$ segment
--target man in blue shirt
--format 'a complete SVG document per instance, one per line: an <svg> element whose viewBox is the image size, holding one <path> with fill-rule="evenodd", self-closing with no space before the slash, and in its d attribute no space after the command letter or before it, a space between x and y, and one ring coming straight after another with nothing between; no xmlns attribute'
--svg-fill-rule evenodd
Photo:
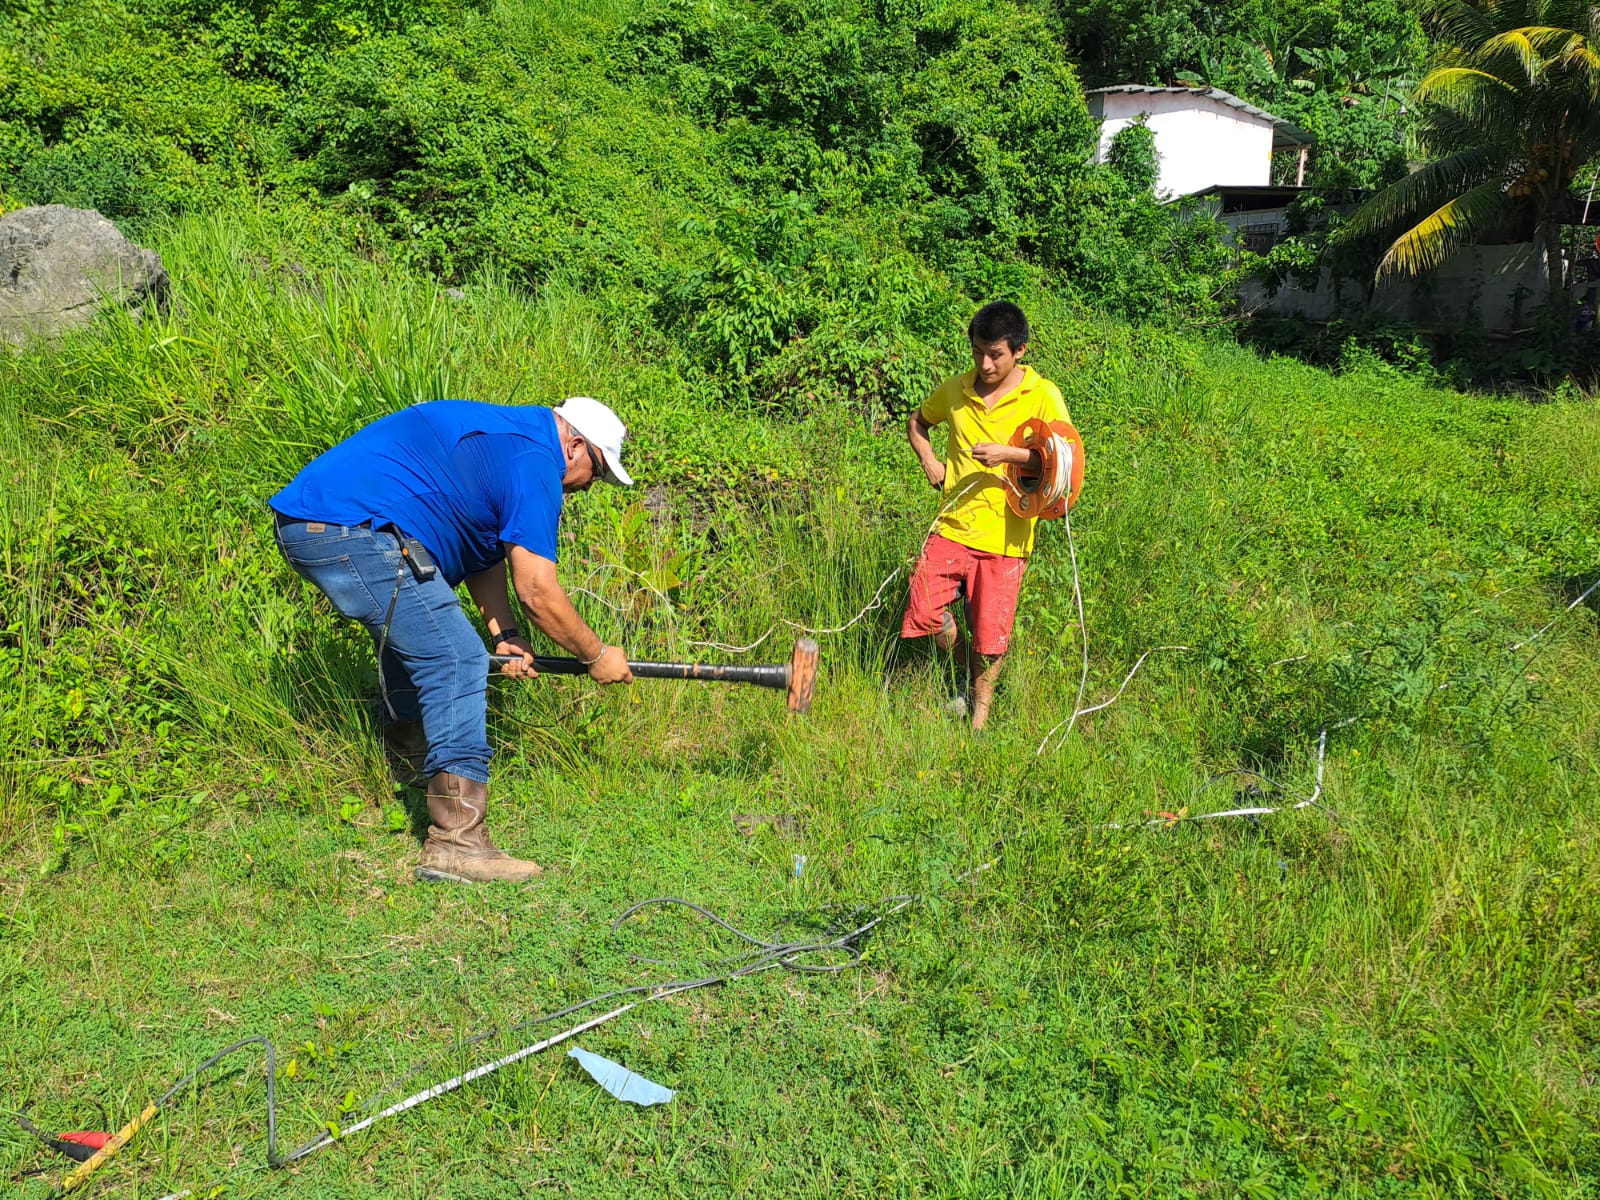
<svg viewBox="0 0 1600 1200"><path fill-rule="evenodd" d="M430 828L416 873L425 880L525 881L543 873L537 863L512 858L492 846L484 824L490 754L485 723L489 653L461 608L454 588L465 582L499 653L518 657L503 673L531 677L534 652L517 628L507 592L507 575L533 625L585 663L597 683L628 683L633 679L622 647L608 646L585 624L556 579L557 527L566 493L585 490L598 478L624 487L633 483L620 462L625 428L609 407L589 397L573 397L554 409L450 400L421 404L381 418L313 460L272 500L278 545L292 568L323 591L338 611L366 626L377 648L386 743L404 757L424 759Z"/></svg>

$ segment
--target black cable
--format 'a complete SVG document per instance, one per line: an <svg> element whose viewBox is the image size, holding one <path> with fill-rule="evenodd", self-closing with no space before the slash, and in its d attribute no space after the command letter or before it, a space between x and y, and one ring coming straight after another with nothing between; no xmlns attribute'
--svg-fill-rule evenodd
<svg viewBox="0 0 1600 1200"><path fill-rule="evenodd" d="M659 984L641 984L604 993L550 1013L498 1029L491 1029L456 1042L458 1050L500 1037L534 1028L618 998L652 992L665 993L691 990L738 978L777 963L791 970L830 973L859 965L862 953L852 945L889 916L921 898L909 895L894 895L875 904L853 909L829 928L837 936L825 942L767 942L742 931L704 907L676 897L656 897L636 903L616 918L608 932L615 933L627 919L646 907L667 904L688 907L755 947L750 953L718 961L741 965L723 973ZM836 951L845 948L853 955L847 963L811 967L791 962L802 954ZM406 1083L428 1068L425 1062L413 1068L370 1101L363 1109L369 1113L379 1107L379 1101L400 1091ZM843 922L883 908L889 909L866 923L841 931ZM629 956L632 961L646 965L671 966L683 961Z"/></svg>
<svg viewBox="0 0 1600 1200"><path fill-rule="evenodd" d="M77 1162L87 1161L96 1151L95 1147L84 1143L55 1138L45 1133L27 1117L27 1104L18 1113L16 1118L20 1127L44 1144ZM42 1170L31 1173L43 1174Z"/></svg>
<svg viewBox="0 0 1600 1200"><path fill-rule="evenodd" d="M542 1016L472 1036L458 1043L457 1049L546 1024L615 999L644 995L639 1003L742 978L776 967L802 973L834 973L858 966L864 958L860 942L887 919L923 899L918 895L891 895L873 905L853 910L829 926L828 936L814 940L768 941L743 931L705 907L677 897L655 897L630 906L610 925L610 932L615 933L625 921L647 907L668 905L688 908L748 944L752 949L727 961L735 965L719 973L658 984L643 984L606 992ZM313 1139L282 1155L277 1153L276 1134L275 1051L272 1043L264 1034L239 1040L221 1049L176 1082L153 1103L158 1110L223 1059L248 1046L263 1046L266 1067L267 1167L275 1169L285 1166L340 1138L342 1130L322 1129ZM808 957L840 953L849 955L844 962L814 963L802 961ZM426 1067L423 1063L378 1096L392 1096L406 1080ZM22 1115L21 1125L50 1144L55 1144ZM378 1108L378 1097L365 1106L369 1113Z"/></svg>
<svg viewBox="0 0 1600 1200"><path fill-rule="evenodd" d="M269 1166L275 1167L281 1165L276 1154L275 1074L275 1052L271 1041L263 1034L238 1041L226 1047L203 1062L175 1084L155 1102L156 1109L164 1108L169 1100L200 1075L234 1052L247 1046L258 1044L264 1047L266 1064L267 1122L267 1158Z"/></svg>
<svg viewBox="0 0 1600 1200"><path fill-rule="evenodd" d="M395 588L391 596L377 645L377 670L381 701L391 721L398 721L398 716L389 699L386 685L383 659L392 620L403 584L403 574L405 567L405 560L402 547L402 557L397 569Z"/></svg>

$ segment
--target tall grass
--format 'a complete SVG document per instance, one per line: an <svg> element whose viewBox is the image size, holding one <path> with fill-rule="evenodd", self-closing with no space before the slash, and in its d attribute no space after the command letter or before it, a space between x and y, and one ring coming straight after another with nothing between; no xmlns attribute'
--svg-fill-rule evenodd
<svg viewBox="0 0 1600 1200"><path fill-rule="evenodd" d="M1088 624L1091 702L1109 695L1150 645L1190 646L1150 658L1119 704L1084 718L1059 752L1033 751L1077 695L1079 636L1063 528L1043 531L994 723L978 738L942 717L943 668L896 637L905 577L874 593L915 551L935 505L901 444L833 413L776 425L697 403L668 358L649 362L570 288L525 298L486 278L455 299L392 265L298 256L318 239L261 214L179 224L161 242L177 288L171 312L142 326L122 322L0 364L0 555L5 621L0 968L7 1072L48 1124L76 1128L98 1102L112 1123L238 1027L298 1045L290 1124L324 1120L348 1089L374 1094L429 1046L640 977L594 924L633 897L675 891L768 927L791 915L917 889L929 904L882 937L857 975L755 983L654 1012L594 1043L681 1090L671 1110L644 1116L601 1105L551 1062L429 1107L363 1145L310 1161L294 1185L346 1196L453 1187L494 1195L553 1177L587 1194L735 1190L761 1195L1586 1195L1597 1177L1595 786L1591 763L1600 716L1593 613L1581 606L1526 650L1511 651L1599 570L1591 409L1442 394L1386 372L1346 378L1037 305L1039 367L1061 383L1089 444L1089 484L1073 522ZM750 658L782 661L798 626L850 628L823 638L824 677L810 718L788 719L767 693L663 683L601 694L578 680L495 686L495 831L556 868L542 891L448 892L406 886L408 816L367 734L371 650L276 559L263 502L305 458L383 411L440 394L545 403L576 391L605 397L634 425L636 493L595 490L570 505L562 573L595 628L641 655L706 656L779 627ZM112 1185L154 1194L195 1183L261 1137L258 1080L186 1099L157 1158L125 1152ZM1325 727L1324 806L1252 821L1143 825L1150 818L1309 795ZM721 943L668 921L645 930L669 955ZM732 815L792 815L796 826L742 837ZM14 1131L0 1134L7 1172L35 1162L36 1150ZM276 1186L236 1176L241 1196Z"/></svg>

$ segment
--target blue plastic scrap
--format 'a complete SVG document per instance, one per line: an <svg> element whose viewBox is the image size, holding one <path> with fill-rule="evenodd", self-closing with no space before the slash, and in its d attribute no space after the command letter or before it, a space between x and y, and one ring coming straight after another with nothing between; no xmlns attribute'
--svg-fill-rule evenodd
<svg viewBox="0 0 1600 1200"><path fill-rule="evenodd" d="M675 1096L675 1092L635 1074L620 1064L579 1048L573 1048L569 1052L600 1086L617 1099L642 1106L649 1106L669 1102Z"/></svg>

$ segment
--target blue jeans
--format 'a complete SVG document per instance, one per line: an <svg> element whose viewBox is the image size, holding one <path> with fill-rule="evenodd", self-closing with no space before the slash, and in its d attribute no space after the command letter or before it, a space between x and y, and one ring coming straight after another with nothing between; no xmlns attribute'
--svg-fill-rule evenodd
<svg viewBox="0 0 1600 1200"><path fill-rule="evenodd" d="M429 746L425 767L429 776L444 770L486 784L491 753L486 730L489 651L462 610L454 589L439 576L420 583L403 559L395 535L367 527L312 523L278 516L275 539L286 560L296 572L319 588L340 613L365 625L377 648L392 598L395 604L383 648L382 671L388 705L397 720L421 720Z"/></svg>

